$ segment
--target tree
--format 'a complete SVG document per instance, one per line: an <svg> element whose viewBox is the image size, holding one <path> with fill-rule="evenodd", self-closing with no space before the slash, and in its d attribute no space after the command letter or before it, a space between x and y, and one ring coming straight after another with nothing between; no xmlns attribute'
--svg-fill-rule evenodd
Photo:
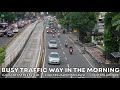
<svg viewBox="0 0 120 90"><path fill-rule="evenodd" d="M72 29L78 29L79 31L79 37L80 35L79 39L83 42L87 42L86 41L90 42L90 40L88 41L89 38L92 38L90 36L92 32L93 27L94 28L96 21L96 16L95 12L58 12L54 13L56 16L60 24L64 27L69 31L70 27Z"/></svg>
<svg viewBox="0 0 120 90"><path fill-rule="evenodd" d="M109 60L110 59L111 53L114 52L118 52L119 48L118 49L119 45L117 39L117 34L118 34L120 33L116 33L116 27L113 25L116 25L112 23L117 20L114 19L114 17L120 13L116 12L110 12L112 13L107 13L105 16L104 22L105 22L104 38L105 50L106 56Z"/></svg>
<svg viewBox="0 0 120 90"><path fill-rule="evenodd" d="M115 35L117 36L117 40L119 43L119 53L120 51L120 13L118 14L117 15L113 17L112 22L112 26L116 28L115 31ZM119 60L120 60L120 59L119 58Z"/></svg>

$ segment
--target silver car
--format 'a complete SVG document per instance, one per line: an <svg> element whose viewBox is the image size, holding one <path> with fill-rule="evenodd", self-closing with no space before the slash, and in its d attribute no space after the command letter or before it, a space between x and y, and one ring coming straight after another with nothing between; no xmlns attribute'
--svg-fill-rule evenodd
<svg viewBox="0 0 120 90"><path fill-rule="evenodd" d="M56 40L50 40L48 43L48 48L56 48L57 49L58 48L58 44L57 44Z"/></svg>
<svg viewBox="0 0 120 90"><path fill-rule="evenodd" d="M60 58L61 58L58 53L59 52L51 52L49 56L48 57L48 64L60 64Z"/></svg>

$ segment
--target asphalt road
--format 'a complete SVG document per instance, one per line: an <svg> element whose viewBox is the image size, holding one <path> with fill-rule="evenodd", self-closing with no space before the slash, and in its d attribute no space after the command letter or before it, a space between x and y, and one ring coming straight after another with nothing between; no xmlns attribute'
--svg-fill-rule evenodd
<svg viewBox="0 0 120 90"><path fill-rule="evenodd" d="M12 37L8 37L7 35L2 36L4 37L0 37L0 46L4 45L7 41L10 41L8 40ZM20 31L18 33L21 33L24 29L26 26L24 27L18 30ZM17 34L17 33L14 33L14 35Z"/></svg>
<svg viewBox="0 0 120 90"><path fill-rule="evenodd" d="M96 67L96 66L93 61L91 57L87 54L82 55L81 51L78 46L76 46L72 40L66 35L61 33L61 34L60 38L56 37L54 38L53 39L52 34L47 34L45 30L45 59L43 64L43 68L45 68L45 71L41 74L41 78L96 78L96 75L95 74L90 72L86 72L87 67L88 68L92 68ZM59 65L49 65L48 62L48 57L50 53L51 52L53 51L57 51L61 57L61 64ZM49 40L52 40L50 39L56 40L57 40L57 41L59 45L58 44L58 49L48 49L48 44ZM65 40L68 40L68 45L73 46L74 50L73 55L70 55L69 52L68 48L65 48L64 44ZM51 71L49 70L53 69L56 71ZM68 67L69 69L71 71L68 71Z"/></svg>
<svg viewBox="0 0 120 90"><path fill-rule="evenodd" d="M43 29L43 23L41 22L42 23L38 23L35 29L31 35L31 36L28 41L28 42L23 51L21 55L15 64L14 64L13 68L19 68L18 71L17 72L13 72L6 74L8 75L12 75L7 77L8 78L29 78L33 77L34 73L26 71L25 69L29 69L32 68L30 69L36 68L37 60L38 62L39 58L38 59L39 55L41 42L41 38L42 34L41 36ZM23 69L19 70L21 69L20 68L25 68Z"/></svg>

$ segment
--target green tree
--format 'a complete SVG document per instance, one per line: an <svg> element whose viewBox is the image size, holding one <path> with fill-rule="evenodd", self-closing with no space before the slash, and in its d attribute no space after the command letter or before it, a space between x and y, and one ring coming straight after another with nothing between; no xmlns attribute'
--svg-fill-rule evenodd
<svg viewBox="0 0 120 90"><path fill-rule="evenodd" d="M94 28L96 21L95 13L93 12L71 12L66 16L69 17L70 23L69 23L72 28L77 28L79 31L79 37L80 41L84 42L82 43L89 42L90 42L91 39L88 38L91 38L91 33L93 28Z"/></svg>
<svg viewBox="0 0 120 90"><path fill-rule="evenodd" d="M110 59L111 53L114 52L118 52L118 49L119 45L117 39L117 34L119 33L116 33L116 27L113 25L114 19L115 21L114 17L118 14L120 13L116 12L110 12L112 13L107 13L105 16L105 20L104 18L105 24L104 37L105 51L107 58Z"/></svg>
<svg viewBox="0 0 120 90"><path fill-rule="evenodd" d="M118 14L117 15L113 17L112 22L112 26L116 28L114 31L115 31L115 35L117 36L117 40L119 44L119 53L120 51L120 13ZM119 58L119 60L120 60L120 59Z"/></svg>
<svg viewBox="0 0 120 90"><path fill-rule="evenodd" d="M54 13L56 16L59 22L63 27L67 29L67 30L71 28L72 29L78 29L79 31L79 37L80 35L79 39L83 42L88 42L86 41L90 42L90 40L88 40L91 36L91 32L95 25L96 21L96 13L94 12L58 12Z"/></svg>

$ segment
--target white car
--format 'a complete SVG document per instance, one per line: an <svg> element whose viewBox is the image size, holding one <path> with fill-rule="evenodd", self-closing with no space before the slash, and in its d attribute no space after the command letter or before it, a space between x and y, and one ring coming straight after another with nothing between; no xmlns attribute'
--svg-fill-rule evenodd
<svg viewBox="0 0 120 90"><path fill-rule="evenodd" d="M18 31L18 27L17 23L13 23L15 24L12 24L14 34L15 32L16 34L19 30Z"/></svg>
<svg viewBox="0 0 120 90"><path fill-rule="evenodd" d="M61 58L58 53L59 52L51 52L49 56L48 57L48 64L60 64L60 58Z"/></svg>
<svg viewBox="0 0 120 90"><path fill-rule="evenodd" d="M57 44L56 40L50 40L48 43L48 48L56 48L57 49L58 48L58 44Z"/></svg>
<svg viewBox="0 0 120 90"><path fill-rule="evenodd" d="M14 28L13 31L14 33L18 33L19 31L19 29L18 28Z"/></svg>

